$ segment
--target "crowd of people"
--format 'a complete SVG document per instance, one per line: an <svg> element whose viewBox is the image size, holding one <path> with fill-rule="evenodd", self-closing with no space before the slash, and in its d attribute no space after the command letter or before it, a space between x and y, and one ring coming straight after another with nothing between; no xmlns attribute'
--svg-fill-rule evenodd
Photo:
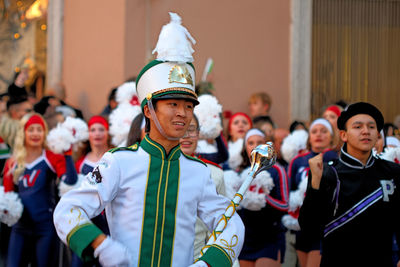
<svg viewBox="0 0 400 267"><path fill-rule="evenodd" d="M122 86L111 89L107 105L101 113L86 119L79 110L54 95L48 95L36 100L23 85L27 75L22 70L0 100L7 107L0 116L0 150L2 190L16 193L23 205L23 212L13 225L0 224L1 262L7 266L173 266L234 266L296 267L333 266L400 266L397 240L400 236L398 208L400 203L399 185L400 135L398 125L386 122L378 109L367 103L328 103L318 118L309 122L293 121L288 128L279 127L269 113L273 107L271 97L264 91L249 95L248 110L232 113L220 111L217 123L211 127L217 133L202 139L202 130L208 126L193 113L203 103L193 83L195 71L190 63L170 63L177 60L163 59L150 62L130 85L129 103L140 110L119 133L126 132L122 145L112 143L113 112L118 109L117 94ZM249 172L251 150L269 141L273 143L277 153L276 164L255 177L233 216L229 219L222 215ZM87 122L88 140L56 154L47 147L47 134L69 117L81 118ZM164 80L149 81L155 77L166 77L179 68L183 70L166 90ZM223 232L213 231L222 217L227 222ZM209 235L215 235L216 243L206 246ZM69 188L65 194L60 194L61 184ZM6 213L3 205L2 216Z"/></svg>

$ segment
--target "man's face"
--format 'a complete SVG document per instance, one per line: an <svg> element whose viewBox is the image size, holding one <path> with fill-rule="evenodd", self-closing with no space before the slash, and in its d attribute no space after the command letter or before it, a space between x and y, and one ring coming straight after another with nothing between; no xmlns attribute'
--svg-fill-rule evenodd
<svg viewBox="0 0 400 267"><path fill-rule="evenodd" d="M191 121L193 117L194 106L192 102L182 99L166 99L157 101L157 104L155 110L156 115L161 126L167 136L175 138L180 138L184 136ZM157 128L152 125L150 131L158 131ZM151 115L149 120L152 120Z"/></svg>
<svg viewBox="0 0 400 267"><path fill-rule="evenodd" d="M249 101L249 106L250 116L254 118L255 117L262 115L266 115L268 110L268 105L264 104L261 99L256 98Z"/></svg>
<svg viewBox="0 0 400 267"><path fill-rule="evenodd" d="M26 101L15 105L15 107L11 112L11 117L16 120L20 120L25 114L32 112L32 104L28 101Z"/></svg>
<svg viewBox="0 0 400 267"><path fill-rule="evenodd" d="M378 139L379 134L377 128L376 122L370 115L364 114L359 114L350 118L346 123L346 130L341 130L340 134L342 141L347 142L347 150L349 154L353 155L357 155L362 153L366 153L371 151Z"/></svg>

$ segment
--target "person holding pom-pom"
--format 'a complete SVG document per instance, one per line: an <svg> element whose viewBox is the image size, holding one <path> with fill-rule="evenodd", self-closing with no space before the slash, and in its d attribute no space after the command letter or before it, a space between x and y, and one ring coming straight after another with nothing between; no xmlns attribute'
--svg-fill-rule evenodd
<svg viewBox="0 0 400 267"><path fill-rule="evenodd" d="M38 114L28 114L23 117L21 121L21 126L17 134L12 157L6 163L4 171L4 192L11 192L16 191L24 206L24 210L21 217L12 228L9 245L8 253L7 266L21 266L30 262L34 265L41 266L54 266L54 257L57 246L57 237L52 220L53 210L56 203L56 189L55 185L57 182L71 185L77 182L77 176L70 153L65 153L65 155L59 155L47 150L45 141L48 129L45 120Z"/></svg>
<svg viewBox="0 0 400 267"><path fill-rule="evenodd" d="M304 199L308 179L308 175L310 167L308 163L309 159L321 153L324 162L330 161L338 157L337 152L331 149L334 138L334 131L331 125L326 119L318 118L312 122L309 128L309 133L307 143L308 151L297 155L291 161L289 165L288 173L291 185L290 186L291 190L290 193L289 214L283 217L283 222L286 227L294 232L296 236L295 248L299 259L300 266L319 266L320 262L320 239L307 235L299 228L297 219L299 215L299 211Z"/></svg>
<svg viewBox="0 0 400 267"><path fill-rule="evenodd" d="M104 117L96 115L90 118L88 122L89 134L89 139L88 144L86 149L87 153L78 160L75 165L78 174L82 175L86 175L93 171L103 155L105 153L110 149L110 144L109 125L107 121ZM101 230L107 234L109 234L109 230L107 225L105 213L104 212L92 219L95 225L99 227ZM75 253L73 253L71 265L72 267L85 266L84 264ZM100 266L97 262L95 266Z"/></svg>
<svg viewBox="0 0 400 267"><path fill-rule="evenodd" d="M250 185L249 189L245 194L238 213L242 219L245 226L245 238L243 248L239 256L240 264L241 267L263 266L270 267L278 267L283 261L285 249L285 242L284 229L281 223L281 218L288 209L288 184L285 170L279 165L275 164L272 168L262 172L257 175ZM250 171L250 158L251 152L256 146L266 143L266 136L261 130L253 128L246 132L244 139L244 145L242 151L243 162L239 167L240 177L235 189L239 187Z"/></svg>

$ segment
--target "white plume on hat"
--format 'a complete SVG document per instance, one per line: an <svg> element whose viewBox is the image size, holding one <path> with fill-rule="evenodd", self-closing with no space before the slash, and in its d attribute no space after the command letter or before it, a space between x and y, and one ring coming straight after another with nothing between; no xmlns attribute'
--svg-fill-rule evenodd
<svg viewBox="0 0 400 267"><path fill-rule="evenodd" d="M4 192L4 187L0 185L0 221L5 224L6 224L10 227L16 223L17 223L20 218L22 215L23 209L23 205L17 193L13 192Z"/></svg>
<svg viewBox="0 0 400 267"><path fill-rule="evenodd" d="M222 130L222 124L220 115L222 111L222 105L220 105L216 97L208 94L205 94L198 97L199 104L195 107L194 112L197 117L199 121L200 132L199 137L201 139L214 139L219 136Z"/></svg>
<svg viewBox="0 0 400 267"><path fill-rule="evenodd" d="M169 61L182 63L189 62L193 62L194 60L192 56L193 50L191 43L195 44L196 42L185 27L181 25L181 17L175 13L169 12L171 19L170 23L162 27L157 44L155 48L152 53L157 52L157 59L163 61Z"/></svg>
<svg viewBox="0 0 400 267"><path fill-rule="evenodd" d="M126 143L131 124L134 118L141 112L141 108L138 101L133 106L132 101L137 96L136 91L136 87L134 82L127 82L118 87L116 94L116 99L119 104L111 113L109 117L109 121L110 125L109 132L112 137L111 141L113 145L118 146L126 146Z"/></svg>
<svg viewBox="0 0 400 267"><path fill-rule="evenodd" d="M281 147L281 153L284 160L289 163L299 152L306 149L307 145L308 134L307 131L303 130L296 130L283 139Z"/></svg>

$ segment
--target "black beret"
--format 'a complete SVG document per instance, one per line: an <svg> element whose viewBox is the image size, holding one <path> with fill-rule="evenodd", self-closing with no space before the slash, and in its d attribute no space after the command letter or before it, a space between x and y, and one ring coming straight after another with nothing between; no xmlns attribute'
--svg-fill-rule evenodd
<svg viewBox="0 0 400 267"><path fill-rule="evenodd" d="M366 114L371 116L375 121L377 125L378 133L382 130L384 123L384 119L382 114L376 107L371 104L364 102L356 102L358 103L351 104L343 111L342 112L337 121L337 125L339 130L345 130L345 125L348 120L352 117L359 114Z"/></svg>
<svg viewBox="0 0 400 267"><path fill-rule="evenodd" d="M9 97L9 98L6 104L7 110L13 105L19 104L23 102L28 101L28 98L27 97L23 95L24 96L13 96Z"/></svg>

